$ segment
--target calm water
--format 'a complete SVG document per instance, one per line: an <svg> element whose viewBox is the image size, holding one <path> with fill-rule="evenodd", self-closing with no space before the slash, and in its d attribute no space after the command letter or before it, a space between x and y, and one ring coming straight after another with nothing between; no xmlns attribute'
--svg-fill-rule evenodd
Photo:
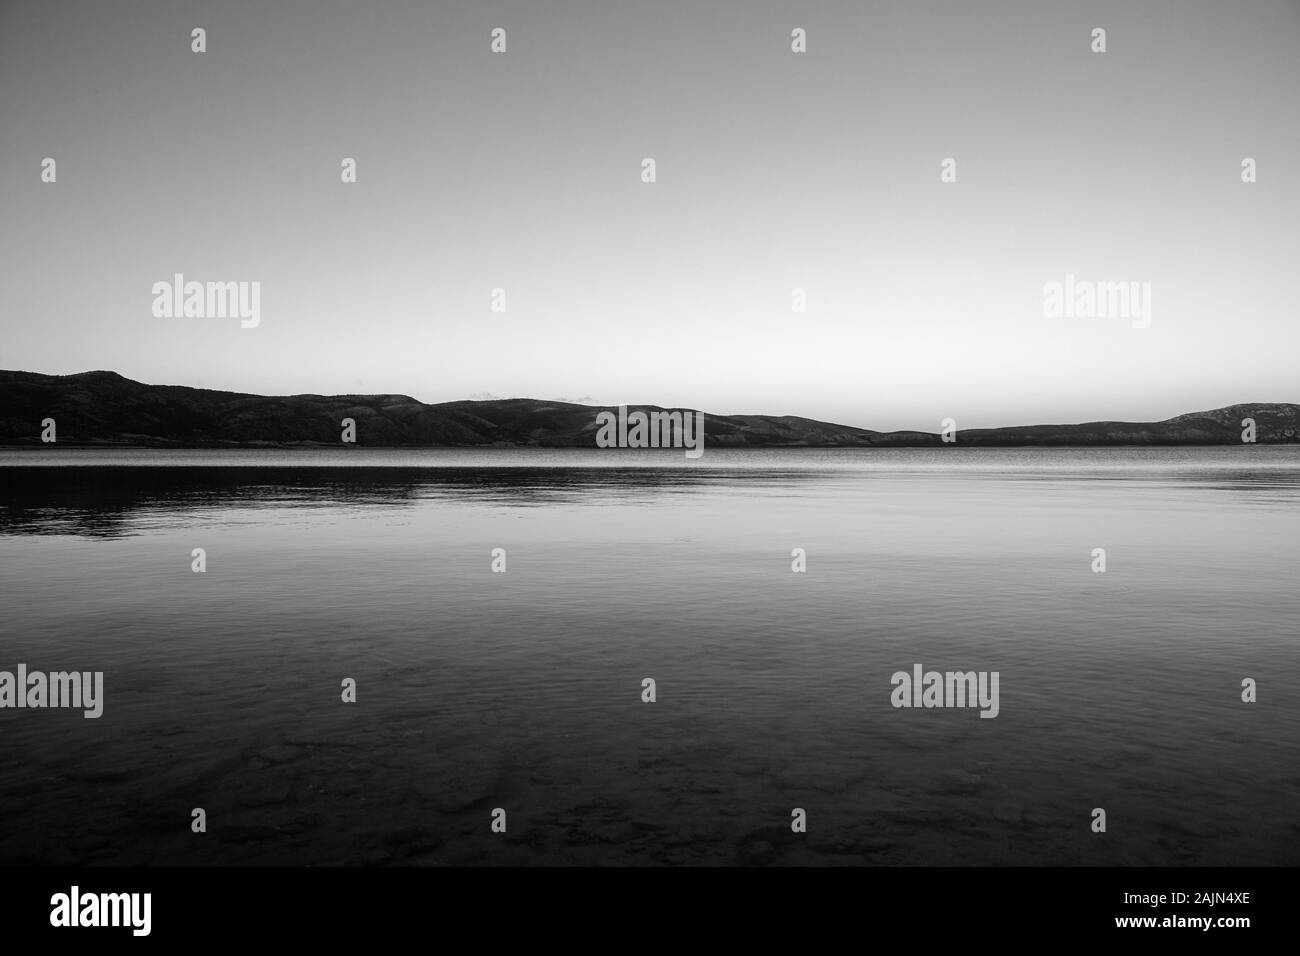
<svg viewBox="0 0 1300 956"><path fill-rule="evenodd" d="M665 453L597 451L371 451L145 452L38 449L0 453L0 669L103 670L106 708L98 721L69 710L0 710L0 862L154 864L1300 864L1300 446L1151 450L892 450ZM890 707L890 675L918 663L928 669L1000 672L1000 715ZM1242 677L1259 680L1259 703L1240 702ZM808 834L790 833L791 808L807 810ZM1092 808L1107 809L1108 833L1089 832ZM490 573L491 549L507 550L507 574ZM193 807L207 810L208 833L190 833ZM357 680L357 704L339 701L343 677ZM507 833L489 832L494 807L507 810ZM790 572L794 547L807 550L807 574ZM207 573L190 571L194 547L207 549ZM656 679L657 702L641 703L642 678ZM1107 549L1107 573L1091 572L1094 547Z"/></svg>

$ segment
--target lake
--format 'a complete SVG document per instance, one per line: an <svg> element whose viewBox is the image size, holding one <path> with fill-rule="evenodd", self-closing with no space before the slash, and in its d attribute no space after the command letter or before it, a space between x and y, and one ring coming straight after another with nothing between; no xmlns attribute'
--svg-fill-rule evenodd
<svg viewBox="0 0 1300 956"><path fill-rule="evenodd" d="M1300 445L1191 448L714 450L690 461L679 451L483 449L159 451L50 448L0 451L0 670L103 672L103 716L87 720L79 709L0 708L0 863L151 865L1212 865L1300 863ZM893 707L892 674L924 670L998 673L1000 702L995 720L972 708ZM1244 678L1257 680L1257 703L1242 702ZM794 809L806 812L806 833L791 830ZM1093 809L1105 809L1106 832L1093 832ZM206 833L191 830L194 809L205 811ZM355 680L355 702L343 702L343 679Z"/></svg>

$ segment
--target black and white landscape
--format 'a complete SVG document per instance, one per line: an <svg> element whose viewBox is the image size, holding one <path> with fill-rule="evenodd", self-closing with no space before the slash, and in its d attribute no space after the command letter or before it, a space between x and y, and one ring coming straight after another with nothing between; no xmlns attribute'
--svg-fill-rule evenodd
<svg viewBox="0 0 1300 956"><path fill-rule="evenodd" d="M667 3L15 3L0 4L0 866L25 867L655 866L1278 867L1300 862L1300 593L1300 324L1296 320L1300 8L1294 3Z"/></svg>

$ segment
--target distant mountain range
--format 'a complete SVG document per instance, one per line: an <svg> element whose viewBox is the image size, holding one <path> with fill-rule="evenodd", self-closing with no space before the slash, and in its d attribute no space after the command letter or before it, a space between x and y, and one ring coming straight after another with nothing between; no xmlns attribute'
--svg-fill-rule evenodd
<svg viewBox="0 0 1300 956"><path fill-rule="evenodd" d="M528 398L426 404L404 395L264 396L177 386L146 385L105 370L60 376L0 370L0 445L39 445L43 419L56 420L58 445L123 445L193 447L340 445L341 419L355 419L358 446L486 446L595 447L596 413L618 409ZM959 445L1000 446L1053 445L1213 445L1242 443L1242 419L1254 418L1258 443L1300 443L1300 405L1280 403L1246 403L1150 423L1104 422L959 430ZM923 446L940 444L940 435L916 431L882 432L791 416L739 415L724 416L705 414L705 447L818 447ZM628 406L628 411L664 411L659 406Z"/></svg>

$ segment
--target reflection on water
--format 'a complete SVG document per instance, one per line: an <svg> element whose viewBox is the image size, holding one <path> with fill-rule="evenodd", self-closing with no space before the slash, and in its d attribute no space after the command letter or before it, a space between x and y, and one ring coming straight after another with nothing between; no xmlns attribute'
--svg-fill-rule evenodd
<svg viewBox="0 0 1300 956"><path fill-rule="evenodd" d="M676 452L548 450L422 450L180 451L0 451L0 533L114 535L134 533L131 516L164 515L179 510L289 506L414 506L427 498L521 506L563 503L640 500L647 504L666 494L731 488L741 483L751 493L800 495L803 485L960 475L966 481L1041 482L1045 477L1065 482L1072 474L1092 484L1114 481L1176 483L1248 495L1268 503L1291 501L1300 481L1300 446L1267 446L1255 449L985 449L954 452L933 449L714 451L705 459L684 462Z"/></svg>
<svg viewBox="0 0 1300 956"><path fill-rule="evenodd" d="M132 520L183 510L290 507L413 507L428 499L520 506L539 506L605 499L650 501L667 494L701 489L734 481L734 473L715 470L682 473L655 469L571 469L532 467L500 467L486 472L459 468L355 467L302 469L279 467L195 467L183 468L140 467L33 468L4 474L5 503L0 508L0 533L115 535L139 533ZM743 473L746 486L771 489L816 480L815 472L747 469Z"/></svg>
<svg viewBox="0 0 1300 956"><path fill-rule="evenodd" d="M1297 661L1300 447L1186 449L1045 449L709 452L703 457L572 451L159 452L36 450L0 454L0 668L104 670L106 705L99 721L65 711L0 709L0 862L399 864L1295 863L1300 860L1300 665ZM1001 715L892 709L890 675L919 662L928 668L1000 671ZM1259 679L1259 704L1240 702L1241 678ZM190 833L190 810L206 808L210 833ZM508 833L489 833L492 808L508 809ZM808 810L808 834L789 831L791 808ZM1090 811L1107 808L1109 833L1090 833ZM357 704L340 702L341 678L357 680ZM490 550L506 549L508 573L491 573ZM808 573L791 574L791 549L807 551ZM641 680L655 677L659 699L642 703ZM1095 547L1107 549L1107 573L1090 571ZM196 547L207 551L207 572L190 571Z"/></svg>

